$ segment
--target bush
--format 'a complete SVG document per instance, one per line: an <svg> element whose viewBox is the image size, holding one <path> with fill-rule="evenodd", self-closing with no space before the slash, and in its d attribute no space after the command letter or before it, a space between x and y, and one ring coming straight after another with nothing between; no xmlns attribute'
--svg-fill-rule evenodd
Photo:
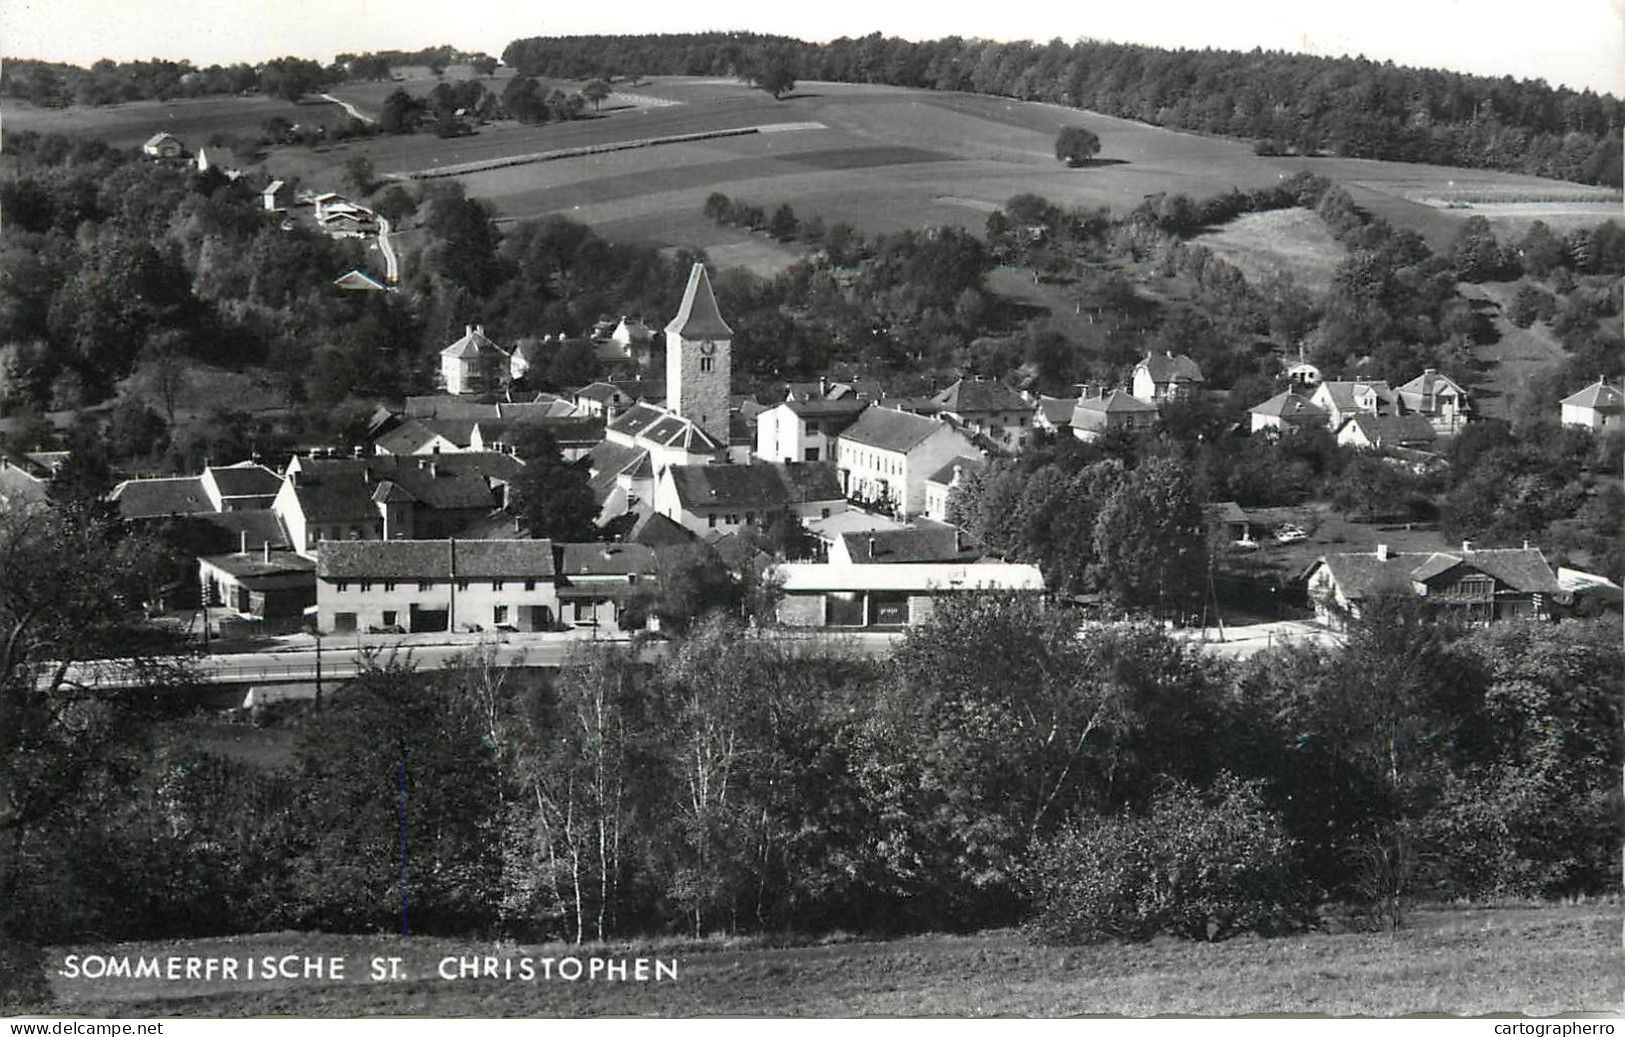
<svg viewBox="0 0 1625 1037"><path fill-rule="evenodd" d="M1305 930L1313 920L1316 897L1297 867L1295 843L1286 836L1279 817L1264 805L1258 786L1224 773L1208 793L1177 782L1157 796L1144 813L1079 819L1037 850L1028 876L1038 913L1028 927L1041 940L1062 943L1090 943L1113 939L1142 940L1161 934L1214 942L1249 931L1272 935Z"/></svg>

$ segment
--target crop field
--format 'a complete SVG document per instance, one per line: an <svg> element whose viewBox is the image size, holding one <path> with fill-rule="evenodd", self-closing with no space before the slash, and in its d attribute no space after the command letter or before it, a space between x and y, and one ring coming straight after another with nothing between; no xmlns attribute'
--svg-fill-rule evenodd
<svg viewBox="0 0 1625 1037"><path fill-rule="evenodd" d="M1300 286L1322 295L1329 289L1335 268L1348 254L1319 217L1304 209L1292 209L1245 214L1213 232L1200 236L1197 241L1240 270L1254 284L1275 273L1290 273Z"/></svg>
<svg viewBox="0 0 1625 1037"><path fill-rule="evenodd" d="M1415 1013L1568 1015L1618 1010L1622 967L1619 904L1593 902L1559 907L1452 908L1417 912L1399 933L1322 932L1298 937L1195 944L1170 940L1071 948L1035 946L1012 931L875 941L835 940L808 946L772 947L753 940L662 941L642 946L528 947L436 939L278 934L180 942L73 948L78 954L255 956L290 954L346 957L344 980L187 981L57 978L55 1012L83 1016L505 1016L1063 1016L1084 1014L1225 1016L1276 1013L1393 1016ZM440 961L448 955L559 958L569 955L655 958L676 963L677 981L631 982L439 978ZM405 978L390 983L369 980L370 956L401 956Z"/></svg>

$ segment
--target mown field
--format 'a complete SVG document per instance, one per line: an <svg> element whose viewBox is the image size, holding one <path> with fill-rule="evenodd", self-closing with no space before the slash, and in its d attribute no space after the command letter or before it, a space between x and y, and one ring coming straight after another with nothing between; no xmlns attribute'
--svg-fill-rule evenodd
<svg viewBox="0 0 1625 1037"><path fill-rule="evenodd" d="M1156 192L1182 192L1198 199L1229 189L1263 186L1305 168L1342 182L1362 205L1445 248L1462 220L1477 213L1521 230L1535 215L1559 226L1593 222L1620 210L1617 192L1515 174L1348 159L1256 156L1246 142L1182 133L1047 104L874 85L810 82L780 101L730 80L660 77L612 98L597 117L560 125L493 124L468 137L443 141L427 133L354 142L323 149L279 148L262 163L267 173L335 187L346 158L366 153L380 174L394 174L568 148L754 126L786 130L537 163L463 176L471 194L490 200L505 219L564 213L615 239L690 246L702 235L701 203L714 189L768 207L789 201L800 215L847 222L874 233L942 223L979 228L989 210L1021 192L1036 192L1060 204L1128 209ZM119 144L134 144L164 128L193 143L217 131L248 133L274 114L296 121L337 120L341 109L324 101L294 105L259 97L143 102L102 109L38 110L20 104L7 111L7 127L98 133ZM1068 171L1053 159L1053 136L1067 124L1086 126L1103 140L1099 161L1087 168ZM333 94L373 113L393 88L424 94L436 81L421 70L407 70L402 82L341 85ZM772 267L793 257L766 242L747 257L750 265ZM506 70L489 83L500 92Z"/></svg>
<svg viewBox="0 0 1625 1037"><path fill-rule="evenodd" d="M1201 235L1197 241L1237 268L1255 285L1273 274L1288 273L1303 287L1320 295L1328 291L1337 266L1346 256L1346 251L1319 217L1305 209L1293 208L1266 212L1244 214L1214 231Z"/></svg>
<svg viewBox="0 0 1625 1037"><path fill-rule="evenodd" d="M1319 933L1301 937L1206 944L1159 940L1144 944L1074 948L1036 947L1014 931L771 948L752 941L666 941L648 945L586 948L497 946L449 940L278 934L226 939L71 948L52 955L57 966L66 953L138 955L343 955L348 963L345 981L287 980L245 982L55 979L56 1013L87 1016L798 1016L1064 1016L1085 1014L1225 1016L1282 1013L1395 1016L1417 1013L1567 1015L1618 1011L1625 954L1621 949L1619 904L1593 903L1556 907L1455 908L1418 912L1399 933ZM443 980L436 971L444 956L644 956L677 961L677 980L656 983L544 980ZM372 956L402 956L407 980L373 983L367 966Z"/></svg>

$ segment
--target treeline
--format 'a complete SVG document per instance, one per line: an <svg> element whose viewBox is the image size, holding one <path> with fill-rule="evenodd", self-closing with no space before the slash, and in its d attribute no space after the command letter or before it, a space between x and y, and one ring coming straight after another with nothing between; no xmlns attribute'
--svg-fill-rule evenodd
<svg viewBox="0 0 1625 1037"><path fill-rule="evenodd" d="M480 52L466 53L445 45L409 52L390 50L360 54L339 54L330 66L305 58L282 57L256 65L243 63L197 67L187 61L152 60L119 62L103 59L86 68L64 63L6 57L0 70L0 96L24 100L43 107L90 106L141 100L171 100L223 94L256 92L293 101L347 80L377 81L391 79L394 66L425 65L438 77L452 63L468 63L478 75L490 77L499 62Z"/></svg>
<svg viewBox="0 0 1625 1037"><path fill-rule="evenodd" d="M676 934L942 931L1028 923L1039 937L1073 942L1172 934L1201 939L1303 930L1336 915L1396 926L1416 899L1551 897L1608 892L1619 884L1621 659L1615 631L1588 623L1511 624L1470 632L1425 622L1403 602L1376 603L1344 647L1287 649L1230 665L1142 625L1079 629L1073 613L993 595L947 601L886 660L851 659L711 621L672 645L669 660L650 669L616 646L585 647L541 684L472 654L461 668L422 674L387 666L281 723L299 744L293 762L268 769L210 755L173 736L143 757L117 757L56 822L31 828L13 867L11 932L27 941L154 939L283 930L398 932L406 901L413 933L578 941ZM1170 886L1166 862L1203 865Z"/></svg>
<svg viewBox="0 0 1625 1037"><path fill-rule="evenodd" d="M1178 129L1256 139L1262 151L1334 155L1508 170L1616 187L1621 184L1624 110L1614 97L1526 81L1397 66L1358 58L1331 58L1260 51L1166 50L1145 46L1091 41L1043 44L950 38L921 42L872 35L820 44L739 32L672 35L543 37L514 40L503 52L503 60L527 74L580 78L631 70L647 75L741 75L767 60L788 65L796 79L878 83L928 89L964 91L1062 104Z"/></svg>

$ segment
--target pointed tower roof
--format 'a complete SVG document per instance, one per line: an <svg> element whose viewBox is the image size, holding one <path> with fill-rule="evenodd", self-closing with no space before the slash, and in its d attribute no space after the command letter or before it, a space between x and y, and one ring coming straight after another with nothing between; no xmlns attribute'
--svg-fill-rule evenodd
<svg viewBox="0 0 1625 1037"><path fill-rule="evenodd" d="M700 263L694 263L678 313L664 329L669 333L674 332L686 339L696 340L717 339L732 339L732 330L721 317L705 267Z"/></svg>

